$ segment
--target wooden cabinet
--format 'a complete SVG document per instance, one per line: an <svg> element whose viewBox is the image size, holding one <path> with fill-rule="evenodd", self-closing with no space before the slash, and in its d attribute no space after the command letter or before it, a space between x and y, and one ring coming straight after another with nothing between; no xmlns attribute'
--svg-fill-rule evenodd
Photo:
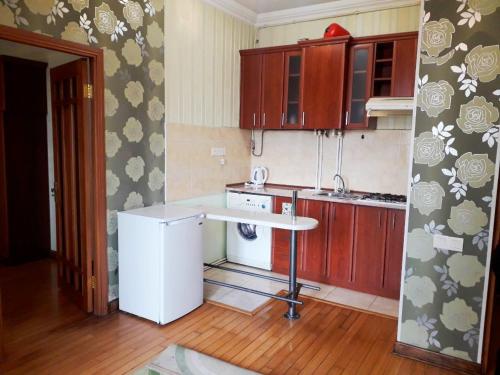
<svg viewBox="0 0 500 375"><path fill-rule="evenodd" d="M417 44L417 33L406 33L367 37L354 39L350 47L348 75L346 87L346 102L345 129L360 129L374 127L377 119L367 117L365 107L367 100L371 97L413 97L415 75Z"/></svg>
<svg viewBox="0 0 500 375"><path fill-rule="evenodd" d="M262 55L257 54L241 55L241 69L240 104L240 128L249 129L260 127L260 107L261 93Z"/></svg>
<svg viewBox="0 0 500 375"><path fill-rule="evenodd" d="M373 43L365 43L352 46L350 50L350 59L347 88L346 89L347 97L345 121L346 128L353 129L364 128L368 127L365 107L368 100L371 95L372 82L373 76Z"/></svg>
<svg viewBox="0 0 500 375"><path fill-rule="evenodd" d="M279 273L288 274L289 270L289 260L290 238L290 231L279 229L272 229L272 270ZM291 199L282 197L274 197L273 213L284 214L287 208L289 208L291 204ZM303 232L299 232L297 237L297 251L298 273L300 277L302 266L301 261L303 258L302 254ZM297 202L297 215L304 216L305 207L305 200L299 199Z"/></svg>
<svg viewBox="0 0 500 375"><path fill-rule="evenodd" d="M302 79L301 81L302 53L300 49L299 50L289 51L285 53L284 85L283 94L283 106L282 127L286 129L298 129L301 125L302 102L301 101L301 89Z"/></svg>
<svg viewBox="0 0 500 375"><path fill-rule="evenodd" d="M284 52L275 52L273 53L268 53L263 55L262 72L262 83L260 123L262 129L280 129L282 120L283 85L284 81L283 69L284 69Z"/></svg>
<svg viewBox="0 0 500 375"><path fill-rule="evenodd" d="M416 36L405 39L397 40L394 43L393 83L393 88L392 86L391 96L400 97L412 97L414 93L415 76L417 56L417 36Z"/></svg>
<svg viewBox="0 0 500 375"><path fill-rule="evenodd" d="M300 242L300 258L298 275L303 278L315 281L323 281L326 275L327 264L326 259L328 228L328 205L326 202L313 200L306 200L303 205L303 212L301 215L318 220L319 226L312 230L306 231L301 235Z"/></svg>
<svg viewBox="0 0 500 375"><path fill-rule="evenodd" d="M282 116L284 53L279 51L268 53L250 53L241 55L241 81L240 104L240 127L246 129L260 128L265 129L279 129L281 126Z"/></svg>
<svg viewBox="0 0 500 375"><path fill-rule="evenodd" d="M402 263L404 240L404 236L406 215L406 211L402 210L388 210L387 231L386 237L385 258L383 289L387 292L387 296L393 298L399 298L400 290Z"/></svg>
<svg viewBox="0 0 500 375"><path fill-rule="evenodd" d="M398 299L399 295L406 211L400 210L314 200L298 199L297 215L315 218L319 221L319 226L312 231L298 232L297 269L298 276L307 280L316 281L378 295ZM289 274L289 251L290 231L273 229L272 258L272 268L274 272ZM284 205L291 203L291 198L275 197L273 213L282 213Z"/></svg>
<svg viewBox="0 0 500 375"><path fill-rule="evenodd" d="M303 50L302 85L302 104L301 127L305 129L340 129L343 123L342 119L344 111L344 85L347 39L340 39L339 41L331 44L311 45L305 46Z"/></svg>
<svg viewBox="0 0 500 375"><path fill-rule="evenodd" d="M387 210L383 208L361 206L357 206L354 227L353 268L352 283L359 289L369 291L380 290L383 286L383 278L385 249Z"/></svg>
<svg viewBox="0 0 500 375"><path fill-rule="evenodd" d="M355 206L351 204L329 203L329 210L328 234L327 249L327 253L325 278L327 282L336 285L348 286L351 281L352 271L353 244L354 234L354 228Z"/></svg>

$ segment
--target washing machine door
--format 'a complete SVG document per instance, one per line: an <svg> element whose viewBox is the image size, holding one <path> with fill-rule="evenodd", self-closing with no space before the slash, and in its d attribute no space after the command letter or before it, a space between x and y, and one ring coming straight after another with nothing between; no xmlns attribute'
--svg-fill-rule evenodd
<svg viewBox="0 0 500 375"><path fill-rule="evenodd" d="M257 234L256 225L251 224L239 223L237 225L237 230L238 234L243 240L250 241L254 241L258 238Z"/></svg>

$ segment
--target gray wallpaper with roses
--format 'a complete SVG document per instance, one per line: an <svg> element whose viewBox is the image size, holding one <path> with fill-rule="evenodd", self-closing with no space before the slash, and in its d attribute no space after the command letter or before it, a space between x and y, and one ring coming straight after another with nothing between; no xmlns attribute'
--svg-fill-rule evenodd
<svg viewBox="0 0 500 375"><path fill-rule="evenodd" d="M498 152L500 81L500 0L426 0L424 5L415 133L405 271L399 337L400 341L433 351L480 363L480 335L482 327L481 316L486 304L483 300L488 252L490 248L490 227L492 223L494 184L498 177ZM433 247L433 234L464 238L463 253Z"/></svg>
<svg viewBox="0 0 500 375"><path fill-rule="evenodd" d="M163 40L164 0L115 0L111 1L89 0L0 0L0 24L43 33L54 37L103 48L105 63L105 104L106 126L108 245L109 300L116 299L118 295L117 260L117 212L164 201L164 129L163 125L164 111L164 51Z"/></svg>

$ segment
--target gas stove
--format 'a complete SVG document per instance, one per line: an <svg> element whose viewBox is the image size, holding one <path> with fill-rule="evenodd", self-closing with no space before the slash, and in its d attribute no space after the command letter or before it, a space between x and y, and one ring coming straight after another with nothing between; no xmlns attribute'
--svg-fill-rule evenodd
<svg viewBox="0 0 500 375"><path fill-rule="evenodd" d="M364 195L363 194L362 200L366 200L382 202L395 203L405 203L406 201L406 196L402 195L385 194L379 193L368 193Z"/></svg>

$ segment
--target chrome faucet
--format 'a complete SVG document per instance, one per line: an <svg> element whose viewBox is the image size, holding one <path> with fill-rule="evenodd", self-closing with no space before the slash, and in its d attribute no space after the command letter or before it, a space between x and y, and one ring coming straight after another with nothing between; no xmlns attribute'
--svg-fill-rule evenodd
<svg viewBox="0 0 500 375"><path fill-rule="evenodd" d="M345 182L343 178L342 178L340 174L335 174L333 177L334 186L337 179L340 180L342 188L338 187L337 190L338 193L345 193L346 191L345 186Z"/></svg>

